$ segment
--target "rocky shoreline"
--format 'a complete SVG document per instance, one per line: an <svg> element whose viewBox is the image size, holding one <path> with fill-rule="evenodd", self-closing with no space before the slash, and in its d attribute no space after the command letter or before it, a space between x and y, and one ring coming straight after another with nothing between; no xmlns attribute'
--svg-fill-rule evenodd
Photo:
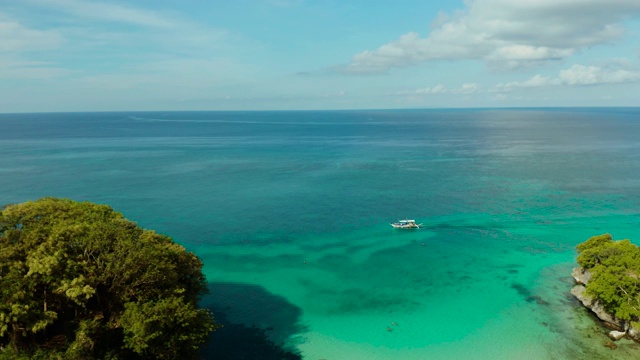
<svg viewBox="0 0 640 360"><path fill-rule="evenodd" d="M586 307L592 311L603 323L606 327L613 330L609 332L609 337L616 341L624 337L640 342L640 327L632 325L629 321L617 319L615 316L605 311L600 301L592 299L586 292L586 286L591 277L591 273L587 270L581 267L573 268L572 275L577 284L571 289L571 293Z"/></svg>

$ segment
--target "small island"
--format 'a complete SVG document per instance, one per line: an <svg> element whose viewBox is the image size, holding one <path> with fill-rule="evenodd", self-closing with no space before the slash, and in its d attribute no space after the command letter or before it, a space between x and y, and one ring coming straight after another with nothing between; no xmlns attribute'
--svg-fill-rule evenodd
<svg viewBox="0 0 640 360"><path fill-rule="evenodd" d="M44 198L39 200L7 206L0 210L0 359L183 359L198 358L199 346L208 340L210 332L217 327L209 310L198 307L198 299L208 290L200 259L167 236L142 228L108 206L55 198Z"/></svg>
<svg viewBox="0 0 640 360"><path fill-rule="evenodd" d="M610 234L603 234L591 238L577 246L579 267L573 269L572 275L577 284L572 288L571 293L577 298L601 320L605 326L613 330L608 334L613 340L618 340L624 337L640 342L640 249L628 240L621 240L615 241Z"/></svg>

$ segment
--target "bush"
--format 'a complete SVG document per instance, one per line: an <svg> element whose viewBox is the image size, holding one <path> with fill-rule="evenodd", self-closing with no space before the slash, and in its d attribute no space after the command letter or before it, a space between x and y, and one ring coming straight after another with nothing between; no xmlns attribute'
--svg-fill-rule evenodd
<svg viewBox="0 0 640 360"><path fill-rule="evenodd" d="M608 234L593 237L577 246L579 254L577 261L579 265L591 272L591 278L586 287L586 293L602 303L606 311L620 319L638 321L640 317L640 249L628 240L613 241L610 234Z"/></svg>
<svg viewBox="0 0 640 360"><path fill-rule="evenodd" d="M140 227L106 205L52 198L44 198L36 201L6 206L0 213L0 344L3 356L76 359L111 358L167 359L196 357L198 347L216 327L211 312L197 307L198 298L206 292L206 280L201 271L202 263L198 258L168 237Z"/></svg>

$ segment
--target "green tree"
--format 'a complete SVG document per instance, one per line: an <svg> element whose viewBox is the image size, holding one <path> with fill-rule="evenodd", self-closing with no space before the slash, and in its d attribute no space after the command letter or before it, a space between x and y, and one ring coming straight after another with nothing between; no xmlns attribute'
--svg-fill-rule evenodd
<svg viewBox="0 0 640 360"><path fill-rule="evenodd" d="M579 254L577 261L583 268L588 269L592 268L600 262L599 254L600 250L612 243L613 240L611 234L602 234L604 235L593 236L583 243L577 245L577 250Z"/></svg>
<svg viewBox="0 0 640 360"><path fill-rule="evenodd" d="M602 303L605 310L619 319L624 320L638 321L640 317L640 249L628 240L613 241L610 234L607 234L593 237L577 246L579 255L577 260L579 265L591 272L591 278L586 286L586 290L588 294Z"/></svg>
<svg viewBox="0 0 640 360"><path fill-rule="evenodd" d="M113 358L168 359L196 357L198 347L216 327L210 312L197 306L200 296L206 292L206 280L201 271L202 263L198 258L168 237L140 227L106 205L52 198L43 199L5 207L0 213L0 352L18 357L22 355L46 358Z"/></svg>

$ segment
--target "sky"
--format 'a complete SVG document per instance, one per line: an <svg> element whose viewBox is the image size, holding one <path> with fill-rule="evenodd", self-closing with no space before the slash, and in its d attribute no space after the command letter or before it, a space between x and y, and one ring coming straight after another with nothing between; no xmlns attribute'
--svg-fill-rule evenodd
<svg viewBox="0 0 640 360"><path fill-rule="evenodd" d="M640 106L640 0L366 0L147 0L125 1L103 0L0 0L0 112L223 110L293 110L433 108L605 106Z"/></svg>

